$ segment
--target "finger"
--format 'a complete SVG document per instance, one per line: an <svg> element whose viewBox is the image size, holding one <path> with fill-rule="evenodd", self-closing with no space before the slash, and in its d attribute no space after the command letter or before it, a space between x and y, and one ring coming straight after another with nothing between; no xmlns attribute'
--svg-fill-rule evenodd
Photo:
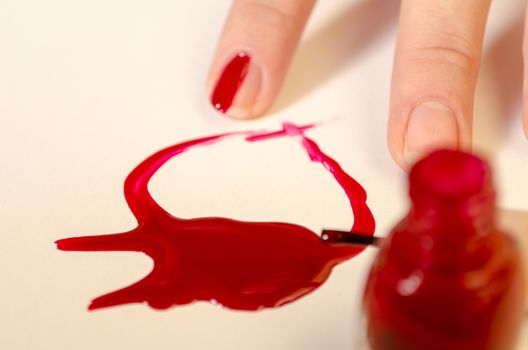
<svg viewBox="0 0 528 350"><path fill-rule="evenodd" d="M477 77L481 58L483 37L490 4L490 0L448 0L440 1L402 0L400 22L393 72L388 131L388 143L392 156L405 169L418 158L435 148L452 148L471 149L473 101Z"/></svg>
<svg viewBox="0 0 528 350"><path fill-rule="evenodd" d="M218 110L230 116L240 118L247 118L260 115L268 109L279 91L295 48L315 0L234 0L224 27L211 67L208 80L208 92L213 106Z"/></svg>
<svg viewBox="0 0 528 350"><path fill-rule="evenodd" d="M524 75L523 98L523 105L524 113L523 111L524 119L523 117L524 133L528 139L528 5L526 8L526 16L524 33L523 46L524 70Z"/></svg>

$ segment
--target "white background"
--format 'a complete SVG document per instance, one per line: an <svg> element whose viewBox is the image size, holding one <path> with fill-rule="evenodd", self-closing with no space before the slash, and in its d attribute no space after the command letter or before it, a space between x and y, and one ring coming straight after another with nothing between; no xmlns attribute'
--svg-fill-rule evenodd
<svg viewBox="0 0 528 350"><path fill-rule="evenodd" d="M385 142L390 74L397 22L397 2L385 0L359 1L321 1L316 7L279 100L269 115L255 122L233 122L213 112L204 93L206 71L230 1L122 0L69 1L65 0L1 0L0 11L0 349L357 349L359 297L372 250L336 268L326 284L305 298L283 308L255 313L232 312L202 303L159 312L142 305L131 305L89 313L85 309L92 298L129 284L149 272L151 260L138 253L69 253L56 250L53 241L63 237L125 231L135 224L123 198L122 184L129 171L150 153L184 139L238 129L277 128L283 120L305 123L340 117L308 133L365 186L382 236L406 210L405 176L391 161ZM282 220L302 224L316 231L323 227L349 227L352 221L344 194L320 166L309 162L294 140L283 139L254 144L230 141L209 149L197 150L171 162L154 178L151 188L158 201L178 217L219 215L248 220ZM477 96L475 134L476 149L494 159L501 207L518 210L514 215L521 219L528 208L528 143L521 134L521 45L523 1L502 0L493 4Z"/></svg>

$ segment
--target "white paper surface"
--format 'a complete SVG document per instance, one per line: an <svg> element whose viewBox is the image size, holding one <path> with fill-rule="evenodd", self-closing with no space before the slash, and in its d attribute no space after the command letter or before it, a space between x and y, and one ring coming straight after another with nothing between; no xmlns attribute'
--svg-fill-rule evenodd
<svg viewBox="0 0 528 350"><path fill-rule="evenodd" d="M90 299L134 282L150 270L152 262L142 254L59 252L52 242L63 237L125 231L135 224L122 195L123 181L130 170L152 152L185 139L231 130L277 128L283 120L306 123L340 117L308 134L367 189L380 234L384 234L406 210L405 176L390 159L385 140L392 53L395 41L397 6L381 0L319 2L314 12L278 102L268 116L253 122L235 122L214 113L205 96L205 74L230 1L129 1L119 0L68 1L3 0L0 4L0 179L0 349L324 349L356 349L361 287L372 253L368 252L336 268L327 282L313 293L287 307L255 313L232 312L201 303L160 312L138 304L92 312L85 311ZM293 139L283 139L254 144L230 141L211 149L197 150L171 162L153 180L151 188L156 199L171 212L184 217L222 215L247 220L282 220L302 224L315 230L325 227L348 227L352 221L344 194L319 164L310 163ZM520 41L505 39L519 34L523 1L497 1L492 11L476 105L475 148L491 156L496 164L502 207L528 210L528 146L520 127L521 70L510 79L501 60L510 52L509 69L520 69ZM518 93L502 94L508 84L518 84Z"/></svg>

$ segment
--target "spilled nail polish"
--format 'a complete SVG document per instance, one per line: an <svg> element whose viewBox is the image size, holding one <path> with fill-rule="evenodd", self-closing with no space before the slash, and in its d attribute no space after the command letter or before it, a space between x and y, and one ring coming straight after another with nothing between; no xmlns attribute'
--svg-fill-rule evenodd
<svg viewBox="0 0 528 350"><path fill-rule="evenodd" d="M90 310L131 303L147 303L153 308L164 309L197 301L205 301L231 309L248 310L276 307L292 302L318 288L328 277L333 267L359 254L366 247L354 245L336 245L322 241L316 233L300 225L276 222L247 222L218 217L206 217L183 219L173 216L158 205L149 193L148 184L151 178L161 166L174 157L198 147L209 146L229 137L244 136L247 142L258 142L277 137L291 137L300 141L304 150L311 161L322 165L340 185L348 198L354 218L351 230L370 235L374 234L375 224L374 218L366 202L367 196L362 186L343 170L339 163L323 152L315 142L304 133L315 125L297 126L286 122L281 130L270 132L239 132L216 135L183 142L155 153L136 167L126 179L124 189L127 204L137 220L138 226L129 232L61 239L56 242L58 249L66 251L131 251L144 253L153 260L154 266L151 272L141 280L129 286L94 299L89 306Z"/></svg>
<svg viewBox="0 0 528 350"><path fill-rule="evenodd" d="M211 96L211 102L215 109L223 113L227 112L232 105L233 101L247 74L250 61L250 56L244 52L239 52L225 67L218 80Z"/></svg>

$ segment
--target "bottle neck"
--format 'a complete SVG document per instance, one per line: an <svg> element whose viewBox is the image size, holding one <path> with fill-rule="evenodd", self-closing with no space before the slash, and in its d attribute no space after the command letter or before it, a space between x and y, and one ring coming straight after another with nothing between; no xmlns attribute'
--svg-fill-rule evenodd
<svg viewBox="0 0 528 350"><path fill-rule="evenodd" d="M420 263L423 267L428 267L452 270L461 270L474 269L486 263L491 254L490 241L497 232L495 221L495 197L493 191L486 191L475 196L447 200L439 198L421 197L413 198L413 204L407 218L407 224L410 234L416 237L421 254Z"/></svg>
<svg viewBox="0 0 528 350"><path fill-rule="evenodd" d="M455 234L462 239L465 237L484 236L490 233L495 227L495 194L490 190L470 197L462 198L443 198L433 197L425 195L421 196L414 196L412 205L409 215L409 219L414 227L427 231L434 232L439 235L438 239L442 239L442 236L449 237L450 234Z"/></svg>
<svg viewBox="0 0 528 350"><path fill-rule="evenodd" d="M446 269L466 269L484 263L491 253L490 238L495 232L495 193L491 179L491 173L488 164L472 154L449 150L440 150L431 154L417 163L409 174L409 192L412 203L411 209L406 220L406 229L413 244L420 257L420 266L436 266Z"/></svg>

